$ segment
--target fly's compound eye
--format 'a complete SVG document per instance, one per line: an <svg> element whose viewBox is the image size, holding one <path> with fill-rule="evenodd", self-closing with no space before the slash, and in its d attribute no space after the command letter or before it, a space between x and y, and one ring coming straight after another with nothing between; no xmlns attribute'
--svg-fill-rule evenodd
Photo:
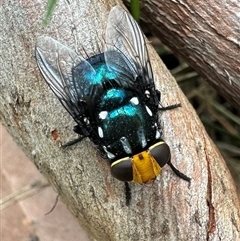
<svg viewBox="0 0 240 241"><path fill-rule="evenodd" d="M111 173L113 177L121 181L128 182L133 180L133 174L132 163L132 159L128 157L125 157L127 158L120 159L116 161L111 164Z"/></svg>
<svg viewBox="0 0 240 241"><path fill-rule="evenodd" d="M121 181L127 182L131 181L142 184L145 183L149 183L155 179L161 172L161 168L169 162L170 158L170 151L169 146L164 142L162 141L157 143L152 146L146 151L144 151L133 156L120 159L112 163L111 168L111 172L112 176Z"/></svg>
<svg viewBox="0 0 240 241"><path fill-rule="evenodd" d="M165 166L170 160L171 157L170 150L169 146L164 142L162 141L163 142L159 142L149 148L149 153L157 162L160 166L161 167Z"/></svg>

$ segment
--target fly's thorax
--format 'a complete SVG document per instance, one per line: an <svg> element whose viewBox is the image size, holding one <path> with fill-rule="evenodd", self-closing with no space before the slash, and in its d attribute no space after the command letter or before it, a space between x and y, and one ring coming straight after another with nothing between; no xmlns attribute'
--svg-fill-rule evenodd
<svg viewBox="0 0 240 241"><path fill-rule="evenodd" d="M99 106L97 120L97 132L101 143L109 159L115 159L120 158L140 152L148 147L158 139L161 137L158 131L157 118L156 114L152 112L150 108L146 105L140 96L135 95L133 91L121 89L122 88L113 88L108 90L107 90L101 98Z"/></svg>

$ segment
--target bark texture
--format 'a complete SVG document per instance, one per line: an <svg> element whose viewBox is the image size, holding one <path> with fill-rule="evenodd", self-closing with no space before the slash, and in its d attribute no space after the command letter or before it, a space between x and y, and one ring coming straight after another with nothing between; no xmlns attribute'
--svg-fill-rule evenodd
<svg viewBox="0 0 240 241"><path fill-rule="evenodd" d="M161 40L165 44L177 55L182 58L188 63L215 88L217 92L227 99L239 110L240 108L240 17L239 13L240 9L240 1L212 1L190 0L177 1L141 0L141 17L146 23L148 28L152 30Z"/></svg>
<svg viewBox="0 0 240 241"><path fill-rule="evenodd" d="M42 17L46 6L41 2L23 0L19 1L8 0L2 3L0 9L0 15L2 19L1 35L1 79L0 110L1 120L16 141L25 151L39 169L55 188L72 213L96 240L164 240L168 241L173 240L183 241L188 240L222 240L227 241L240 240L240 222L239 201L236 194L236 190L229 172L220 154L206 133L196 114L167 70L151 47L149 48L156 84L162 95L162 106L181 102L182 107L175 110L161 113L161 124L163 128L163 137L170 147L172 155L172 163L185 174L192 178L190 185L176 176L168 166L164 167L163 172L152 185L131 184L132 196L131 206L125 206L124 184L111 177L107 162L99 157L96 150L89 140L85 140L65 150L60 148L60 144L77 137L72 132L74 122L48 88L37 69L34 53L36 38L41 35L46 34L69 46L77 51L82 45L89 54L96 53L103 40L108 13L112 6L122 3L118 1L101 1L97 0L87 1L59 1L50 25L44 29L42 25ZM236 85L234 80L231 85Z"/></svg>

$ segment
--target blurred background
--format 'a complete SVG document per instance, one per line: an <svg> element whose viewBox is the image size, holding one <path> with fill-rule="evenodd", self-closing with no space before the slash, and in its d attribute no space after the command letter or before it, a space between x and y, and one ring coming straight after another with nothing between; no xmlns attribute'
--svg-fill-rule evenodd
<svg viewBox="0 0 240 241"><path fill-rule="evenodd" d="M82 241L89 241L89 240L86 234L80 226L74 216L68 211L66 206L59 199L53 211L47 214L53 208L57 198L57 194L33 164L23 152L16 144L3 126L0 123L0 134L1 166L0 173L1 177L0 181L1 199L0 211L1 210L0 240L5 241L38 241L42 240L47 241L73 241L77 240Z"/></svg>

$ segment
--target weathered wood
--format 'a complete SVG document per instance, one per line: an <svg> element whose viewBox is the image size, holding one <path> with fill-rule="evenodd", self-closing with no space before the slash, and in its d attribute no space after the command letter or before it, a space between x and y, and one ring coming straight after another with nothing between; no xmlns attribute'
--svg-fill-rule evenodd
<svg viewBox="0 0 240 241"><path fill-rule="evenodd" d="M169 1L147 0L141 0L141 17L146 23L147 28L154 32L161 40L165 44L178 56L182 58L188 63L215 88L217 92L227 99L239 110L240 108L240 29L239 25L240 19L239 13L240 5L240 1L204 1L198 0L184 1Z"/></svg>
<svg viewBox="0 0 240 241"><path fill-rule="evenodd" d="M164 138L171 148L172 154L172 161L176 167L192 178L191 185L177 177L168 166L164 167L163 172L152 185L143 185L131 184L132 195L133 199L129 207L125 206L124 184L112 178L106 161L102 160L89 140L85 140L65 150L60 148L60 144L76 137L72 131L73 121L50 91L41 76L37 68L34 53L34 48L37 36L44 34L52 37L76 50L82 46L90 53L96 53L103 40L108 12L118 1L74 1L59 2L50 25L45 28L41 25L45 6L34 1L5 1L1 6L2 25L0 35L2 40L1 47L1 91L0 100L1 120L18 143L25 151L39 169L49 180L73 214L96 240L230 240L240 240L240 222L239 203L233 182L225 163L215 146L209 138L194 111L178 87L174 80L151 47L149 49L157 86L161 90L163 106L180 102L183 108L161 113L161 124L163 128Z"/></svg>

